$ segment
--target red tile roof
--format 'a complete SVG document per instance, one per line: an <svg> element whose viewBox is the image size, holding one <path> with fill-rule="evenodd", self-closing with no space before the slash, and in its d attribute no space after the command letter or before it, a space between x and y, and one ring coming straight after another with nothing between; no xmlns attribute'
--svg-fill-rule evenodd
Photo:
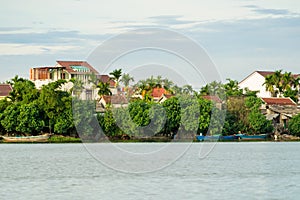
<svg viewBox="0 0 300 200"><path fill-rule="evenodd" d="M218 96L212 95L205 95L201 97L207 100L210 100L216 103L222 103L222 101Z"/></svg>
<svg viewBox="0 0 300 200"><path fill-rule="evenodd" d="M110 83L110 87L114 87L116 83L115 81L111 79L108 75L98 75L97 77L101 82L105 83L109 82Z"/></svg>
<svg viewBox="0 0 300 200"><path fill-rule="evenodd" d="M269 75L271 75L275 73L276 72L266 71L255 71L265 77ZM299 76L300 76L300 74L293 74L291 75L295 77L295 78ZM284 74L283 72L282 74Z"/></svg>
<svg viewBox="0 0 300 200"><path fill-rule="evenodd" d="M155 98L159 98L164 94L166 93L166 90L163 88L154 88L152 92L152 97Z"/></svg>
<svg viewBox="0 0 300 200"><path fill-rule="evenodd" d="M265 77L269 75L274 74L274 72L270 71L256 71L256 72Z"/></svg>
<svg viewBox="0 0 300 200"><path fill-rule="evenodd" d="M11 85L7 84L0 84L0 95L1 97L5 97L9 95L9 94L12 90L12 89Z"/></svg>
<svg viewBox="0 0 300 200"><path fill-rule="evenodd" d="M67 71L72 74L82 74L85 72L77 72L74 70L73 70L71 66L83 66L89 68L92 73L99 74L97 70L95 69L89 64L85 61L57 61L57 62L60 66L65 67L66 71Z"/></svg>
<svg viewBox="0 0 300 200"><path fill-rule="evenodd" d="M260 98L268 105L287 105L296 106L297 104L290 98L278 98L275 97L271 98Z"/></svg>

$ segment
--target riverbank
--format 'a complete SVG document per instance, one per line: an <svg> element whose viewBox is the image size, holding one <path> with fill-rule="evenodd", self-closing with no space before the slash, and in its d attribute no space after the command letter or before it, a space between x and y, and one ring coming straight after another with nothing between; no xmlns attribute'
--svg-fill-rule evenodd
<svg viewBox="0 0 300 200"><path fill-rule="evenodd" d="M170 138L164 137L157 137L137 138L125 138L127 139L114 137L113 138L109 138L109 141L113 143L163 143L173 142L175 141ZM300 142L300 138L298 137L287 135L282 135L275 140L271 138L269 138L265 140L235 140L217 140L219 141L213 140L210 141L208 140L204 142ZM59 135L52 135L48 140L47 142L42 142L45 143L82 143L82 142L81 138L67 136ZM196 138L192 140L190 139L177 141L180 142L191 142L200 143L204 141L198 141ZM0 140L0 143L6 144L10 143L2 140ZM40 142L18 142L21 143L42 143ZM107 140L103 140L104 143ZM89 141L85 141L83 142L87 142ZM98 142L101 143L101 141ZM92 140L91 143L93 142Z"/></svg>

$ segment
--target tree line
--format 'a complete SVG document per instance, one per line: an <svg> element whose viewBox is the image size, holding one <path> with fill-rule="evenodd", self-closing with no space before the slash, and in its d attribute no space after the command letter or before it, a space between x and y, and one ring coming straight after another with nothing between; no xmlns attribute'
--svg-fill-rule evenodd
<svg viewBox="0 0 300 200"><path fill-rule="evenodd" d="M122 70L115 70L110 74L116 82L115 87L119 87L121 81L125 87L125 92L129 93L129 88L134 89L135 94L139 94L143 98L131 98L128 107L115 108L108 104L105 113L96 113L97 121L106 136L119 138L125 135L131 137L158 136L173 137L182 133L192 138L195 134L218 134L229 135L241 132L250 134L271 133L274 128L272 122L266 119L259 109L262 103L260 99L256 97L256 92L245 89L239 89L237 81L228 79L225 84L215 81L204 86L198 91L194 91L190 85L179 87L171 81L160 76L154 77L152 76L145 80L141 80L129 87L130 82L135 80L128 74L122 74ZM91 135L96 132L97 127L89 126L92 122L88 116L94 114L88 108L77 112L83 117L78 118L74 117L74 98L76 98L76 89L83 87L79 80L72 80L75 86L69 91L64 91L59 88L67 81L61 80L44 85L40 90L36 89L34 84L30 81L17 76L8 82L12 85L13 90L7 98L0 101L0 133L5 134L25 134L36 135L42 132L48 132L61 135L76 136L77 132L76 127L86 127L86 133ZM155 102L151 94L154 88L164 88L167 93L174 96L161 103ZM99 96L111 95L109 83L98 82L94 80ZM296 116L290 121L291 133L299 135L300 129L299 125L300 117ZM223 101L221 108L213 101L202 98L206 95L217 96ZM86 108L95 106L96 101L88 101Z"/></svg>

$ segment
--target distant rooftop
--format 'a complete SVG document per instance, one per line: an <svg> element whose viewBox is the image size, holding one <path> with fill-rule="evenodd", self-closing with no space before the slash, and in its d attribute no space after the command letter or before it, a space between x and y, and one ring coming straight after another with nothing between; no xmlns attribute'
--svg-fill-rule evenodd
<svg viewBox="0 0 300 200"><path fill-rule="evenodd" d="M278 105L285 106L287 105L294 106L298 105L290 98L285 98L281 97L283 98L271 97L273 98L260 98L268 105Z"/></svg>
<svg viewBox="0 0 300 200"><path fill-rule="evenodd" d="M9 94L12 90L12 89L11 85L7 84L0 84L0 96L5 97L9 95Z"/></svg>

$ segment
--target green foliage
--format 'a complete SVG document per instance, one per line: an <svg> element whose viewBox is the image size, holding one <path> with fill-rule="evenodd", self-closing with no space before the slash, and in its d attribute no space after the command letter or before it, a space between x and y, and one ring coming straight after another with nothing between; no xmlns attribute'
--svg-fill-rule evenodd
<svg viewBox="0 0 300 200"><path fill-rule="evenodd" d="M4 110L4 111L2 115L3 116L1 122L1 123L5 130L6 131L9 133L15 132L17 131L16 128L17 127L19 123L18 122L18 117L20 114L20 110L21 104L19 103L15 103L10 105Z"/></svg>
<svg viewBox="0 0 300 200"><path fill-rule="evenodd" d="M300 136L300 114L297 115L293 117L289 120L289 130L291 134L296 136Z"/></svg>
<svg viewBox="0 0 300 200"><path fill-rule="evenodd" d="M163 104L164 109L166 113L166 123L164 129L164 134L166 135L178 133L177 132L180 125L181 117L180 102L179 104L178 98L174 97L171 98L166 100Z"/></svg>
<svg viewBox="0 0 300 200"><path fill-rule="evenodd" d="M254 110L250 112L248 117L249 121L250 129L251 132L256 134L259 133L271 133L273 130L272 122L266 119L264 115L260 112L256 110Z"/></svg>
<svg viewBox="0 0 300 200"><path fill-rule="evenodd" d="M28 104L21 104L19 112L20 112L17 118L18 125L16 127L16 131L23 133L32 134L34 135L40 132L43 128L45 124L42 118L42 112L39 107L36 101L33 102Z"/></svg>

